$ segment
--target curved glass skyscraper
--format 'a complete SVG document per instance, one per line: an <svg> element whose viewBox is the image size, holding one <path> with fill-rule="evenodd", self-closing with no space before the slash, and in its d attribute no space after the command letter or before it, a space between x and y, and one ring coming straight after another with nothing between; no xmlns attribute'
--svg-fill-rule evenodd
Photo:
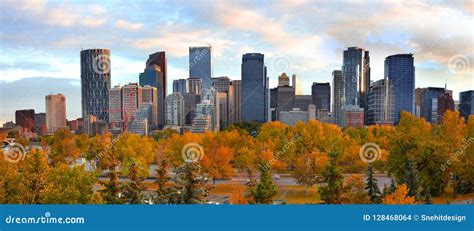
<svg viewBox="0 0 474 231"><path fill-rule="evenodd" d="M110 49L89 49L80 51L81 67L81 91L82 113L83 118L88 115L93 115L99 120L108 121L108 91L111 87L111 75Z"/></svg>

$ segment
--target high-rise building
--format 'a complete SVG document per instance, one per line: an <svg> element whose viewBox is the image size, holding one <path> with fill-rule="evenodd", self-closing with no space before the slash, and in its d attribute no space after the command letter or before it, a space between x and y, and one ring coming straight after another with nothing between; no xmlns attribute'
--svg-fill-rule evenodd
<svg viewBox="0 0 474 231"><path fill-rule="evenodd" d="M211 117L208 115L204 115L202 114L197 117L193 119L191 130L192 133L204 133L210 131L211 131Z"/></svg>
<svg viewBox="0 0 474 231"><path fill-rule="evenodd" d="M294 98L294 104L293 108L298 108L303 111L304 111L308 110L308 106L311 104L315 105L313 104L312 95L295 95ZM317 107L316 110L317 112Z"/></svg>
<svg viewBox="0 0 474 231"><path fill-rule="evenodd" d="M344 85L344 90L343 101L342 105L356 105L360 107L364 110L365 116L363 117L367 117L368 108L367 105L367 93L369 89L370 85L370 60L369 51L366 51L362 48L354 47L350 47L343 52L343 63L342 70Z"/></svg>
<svg viewBox="0 0 474 231"><path fill-rule="evenodd" d="M393 125L394 121L395 113L395 108L393 91L393 87L388 79L382 79L377 81L372 85L368 94L368 116L367 120L369 125L378 124Z"/></svg>
<svg viewBox="0 0 474 231"><path fill-rule="evenodd" d="M201 94L202 88L202 79L198 78L191 78L187 79L187 93L197 94Z"/></svg>
<svg viewBox="0 0 474 231"><path fill-rule="evenodd" d="M40 134L45 134L47 132L46 125L46 113L36 113L35 116L35 129L36 133Z"/></svg>
<svg viewBox="0 0 474 231"><path fill-rule="evenodd" d="M152 118L148 121L151 128L158 128L158 91L156 87L148 86L150 85L146 85L142 87L142 103L147 103L151 104L151 108Z"/></svg>
<svg viewBox="0 0 474 231"><path fill-rule="evenodd" d="M292 85L295 91L295 95L303 95L303 90L301 81L294 73L292 76Z"/></svg>
<svg viewBox="0 0 474 231"><path fill-rule="evenodd" d="M290 86L290 80L286 73L282 73L278 78L278 86Z"/></svg>
<svg viewBox="0 0 474 231"><path fill-rule="evenodd" d="M142 87L136 83L130 83L122 87L122 105L123 119L125 124L127 125L136 119L135 118L135 117L139 107L142 103Z"/></svg>
<svg viewBox="0 0 474 231"><path fill-rule="evenodd" d="M333 89L332 96L333 94L332 101L333 99L332 106L332 115L333 123L342 126L341 117L341 111L343 94L344 90L343 79L342 71L340 70L334 70L332 73L332 83Z"/></svg>
<svg viewBox="0 0 474 231"><path fill-rule="evenodd" d="M354 105L343 105L341 108L341 115L342 127L347 127L362 128L364 125L364 109L358 106Z"/></svg>
<svg viewBox="0 0 474 231"><path fill-rule="evenodd" d="M241 80L233 80L232 82L232 86L233 92L232 90L233 100L233 108L230 114L231 115L233 116L233 122L237 122L241 121L241 115L242 111L241 104L242 104L241 97Z"/></svg>
<svg viewBox="0 0 474 231"><path fill-rule="evenodd" d="M459 95L459 101L460 99L459 107L460 115L467 121L470 115L474 115L474 90L470 90L468 91L460 92Z"/></svg>
<svg viewBox="0 0 474 231"><path fill-rule="evenodd" d="M15 122L16 126L19 126L25 129L29 132L34 132L35 130L35 111L32 109L27 109L23 110L16 110L15 113Z"/></svg>
<svg viewBox="0 0 474 231"><path fill-rule="evenodd" d="M414 113L418 119L419 118L421 117L421 108L422 98L422 94L425 89L426 88L416 88L415 91L415 102Z"/></svg>
<svg viewBox="0 0 474 231"><path fill-rule="evenodd" d="M201 98L200 94L188 93L187 92L184 96L184 107L185 125L187 126L191 126L192 124L193 119L196 117L196 107L199 102L200 104Z"/></svg>
<svg viewBox="0 0 474 231"><path fill-rule="evenodd" d="M290 111L294 108L295 94L295 90L293 87L289 86L278 86L277 88L271 89L270 94L271 92L271 97L270 95L271 101L271 108L273 108L274 115L272 115L272 120L279 120L279 118L280 112L285 111Z"/></svg>
<svg viewBox="0 0 474 231"><path fill-rule="evenodd" d="M45 98L46 118L46 122L47 131L50 135L55 132L61 128L66 128L66 99L64 95L60 94L54 95L47 95Z"/></svg>
<svg viewBox="0 0 474 231"><path fill-rule="evenodd" d="M197 104L196 109L196 116L199 117L202 115L206 115L210 116L211 120L211 130L214 131L220 131L220 104L218 95L218 91L211 87L212 88L203 89L201 97L201 103Z"/></svg>
<svg viewBox="0 0 474 231"><path fill-rule="evenodd" d="M233 113L234 107L234 87L232 82L229 78L224 76L224 77L211 78L213 88L217 90L219 99L220 107L220 128L222 129L231 124L235 122Z"/></svg>
<svg viewBox="0 0 474 231"><path fill-rule="evenodd" d="M94 115L99 120L108 121L108 91L111 87L111 73L110 50L106 49L89 49L80 51L81 65L81 90L82 112L82 117L89 115Z"/></svg>
<svg viewBox="0 0 474 231"><path fill-rule="evenodd" d="M120 85L116 85L118 86L115 86L109 90L109 104L108 102L109 108L109 123L111 123L113 128L114 126L115 125L119 125L122 121L123 123L122 102L122 89Z"/></svg>
<svg viewBox="0 0 474 231"><path fill-rule="evenodd" d="M142 86L148 85L157 88L158 96L157 106L158 108L158 127L161 128L164 126L164 118L165 104L164 102L167 95L167 61L165 51L161 51L150 55L146 63L146 67L143 73L140 74L139 79L139 84Z"/></svg>
<svg viewBox="0 0 474 231"><path fill-rule="evenodd" d="M436 122L441 123L442 119L447 110L454 111L455 109L455 105L454 101L452 97L452 91L445 91L445 93L439 96L438 100L437 111L438 118Z"/></svg>
<svg viewBox="0 0 474 231"><path fill-rule="evenodd" d="M88 135L95 135L96 133L96 127L95 127L97 120L96 116L90 115L88 115L84 117L84 133Z"/></svg>
<svg viewBox="0 0 474 231"><path fill-rule="evenodd" d="M441 97L447 93L445 88L429 87L423 90L421 100L422 98L421 107L421 118L423 118L427 121L431 123L440 123L443 115L446 109L442 110L439 110L439 106L441 106L440 101ZM454 103L453 101L451 110L454 110Z"/></svg>
<svg viewBox="0 0 474 231"><path fill-rule="evenodd" d="M175 92L179 92L182 96L187 93L187 79L176 79L178 80L173 80L173 93Z"/></svg>
<svg viewBox="0 0 474 231"><path fill-rule="evenodd" d="M329 112L330 110L331 94L330 83L320 83L314 82L312 86L312 94L311 92L312 98L312 102L316 107L316 112L321 111L323 110ZM318 112L317 115L319 114Z"/></svg>
<svg viewBox="0 0 474 231"><path fill-rule="evenodd" d="M406 111L416 115L415 106L415 71L413 54L398 54L386 57L385 62L385 78L389 79L393 86L394 95L395 99L395 123L397 124L400 119L400 114L402 111Z"/></svg>
<svg viewBox="0 0 474 231"><path fill-rule="evenodd" d="M135 112L135 117L133 121L130 124L127 130L131 133L146 136L149 134L149 126L150 128L149 122L152 117L152 103L147 102L139 105L139 107L136 113Z"/></svg>
<svg viewBox="0 0 474 231"><path fill-rule="evenodd" d="M264 63L264 55L259 53L248 53L243 55L241 67L242 91L242 116L242 121L267 122L269 115L269 88L266 67Z"/></svg>
<svg viewBox="0 0 474 231"><path fill-rule="evenodd" d="M184 127L185 123L185 104L184 97L178 92L174 92L174 93L168 96L165 101L166 108L165 112L165 127L170 128L179 128Z"/></svg>
<svg viewBox="0 0 474 231"><path fill-rule="evenodd" d="M212 55L212 46L206 46L202 47L189 47L189 78L197 78L202 79L202 89L207 88L212 86L211 78L213 75L213 71L212 62L213 64Z"/></svg>

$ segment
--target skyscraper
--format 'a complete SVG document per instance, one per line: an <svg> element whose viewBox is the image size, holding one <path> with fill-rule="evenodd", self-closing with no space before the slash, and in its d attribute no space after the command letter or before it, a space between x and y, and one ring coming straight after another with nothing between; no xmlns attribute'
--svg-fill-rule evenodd
<svg viewBox="0 0 474 231"><path fill-rule="evenodd" d="M443 115L446 110L449 109L444 106L444 110L440 107L443 103L440 102L441 99L447 92L445 88L429 87L422 90L421 105L421 117L427 121L431 123L440 123ZM454 102L450 105L452 105L451 110L455 109L454 108Z"/></svg>
<svg viewBox="0 0 474 231"><path fill-rule="evenodd" d="M196 116L196 105L201 102L201 98L200 94L188 93L187 92L184 96L184 111L185 121L185 125L188 126L192 125L192 122L193 120Z"/></svg>
<svg viewBox="0 0 474 231"><path fill-rule="evenodd" d="M135 120L136 112L137 114L138 109L142 103L142 87L140 86L136 83L130 83L122 87L122 106L123 118L124 122L128 124Z"/></svg>
<svg viewBox="0 0 474 231"><path fill-rule="evenodd" d="M158 126L158 91L156 87L148 86L150 85L146 85L142 87L142 103L147 103L151 104L151 109L152 117L149 122L150 127L155 128L159 127Z"/></svg>
<svg viewBox="0 0 474 231"><path fill-rule="evenodd" d="M366 51L362 48L354 47L350 47L343 52L343 64L342 69L344 85L344 90L343 101L342 105L355 105L359 106L364 109L365 116L368 111L367 102L367 93L369 89L370 85L370 60L369 51Z"/></svg>
<svg viewBox="0 0 474 231"><path fill-rule="evenodd" d="M173 80L173 93L175 92L179 92L183 97L187 92L187 79L176 79L178 80Z"/></svg>
<svg viewBox="0 0 474 231"><path fill-rule="evenodd" d="M40 134L41 135L46 133L47 132L46 127L46 113L36 113L35 116L35 129L36 133Z"/></svg>
<svg viewBox="0 0 474 231"><path fill-rule="evenodd" d="M187 79L187 93L197 94L201 94L202 88L202 79L198 78L191 78Z"/></svg>
<svg viewBox="0 0 474 231"><path fill-rule="evenodd" d="M295 95L303 95L303 90L301 81L294 73L292 76L292 85L295 91Z"/></svg>
<svg viewBox="0 0 474 231"><path fill-rule="evenodd" d="M317 115L319 115L318 111L324 110L325 111L329 112L330 110L331 94L330 83L320 83L314 82L311 89L312 101L312 105L313 103L316 107Z"/></svg>
<svg viewBox="0 0 474 231"><path fill-rule="evenodd" d="M115 86L109 90L109 123L111 123L113 128L117 124L117 126L123 121L122 106L122 89L120 85L116 85L118 86Z"/></svg>
<svg viewBox="0 0 474 231"><path fill-rule="evenodd" d="M55 132L61 128L66 128L66 100L64 95L60 94L54 95L47 95L45 98L46 118L46 122L47 131L50 135Z"/></svg>
<svg viewBox="0 0 474 231"><path fill-rule="evenodd" d="M189 78L198 78L202 79L202 87L205 88L211 87L211 78L213 74L212 59L212 48L209 44L209 46L199 47L189 47Z"/></svg>
<svg viewBox="0 0 474 231"><path fill-rule="evenodd" d="M386 57L385 62L385 78L389 79L393 86L394 95L395 99L395 123L398 123L400 119L400 114L402 111L406 111L416 115L415 106L415 74L414 59L412 54L398 54Z"/></svg>
<svg viewBox="0 0 474 231"><path fill-rule="evenodd" d="M217 90L220 104L220 128L222 129L234 122L233 112L234 104L234 93L233 95L234 88L229 78L227 76L211 78L213 88Z"/></svg>
<svg viewBox="0 0 474 231"><path fill-rule="evenodd" d="M286 73L282 73L278 78L278 86L290 86L290 80Z"/></svg>
<svg viewBox="0 0 474 231"><path fill-rule="evenodd" d="M342 100L344 91L343 78L342 71L340 70L334 70L332 73L333 78L332 79L333 93L332 113L333 123L342 126L341 119L341 112Z"/></svg>
<svg viewBox="0 0 474 231"><path fill-rule="evenodd" d="M460 103L459 108L460 114L467 122L469 115L474 115L474 90L470 90L468 91L460 92L459 95Z"/></svg>
<svg viewBox="0 0 474 231"><path fill-rule="evenodd" d="M164 126L164 116L165 106L164 101L166 97L167 93L167 62L165 52L157 52L150 55L146 63L146 67L143 73L139 74L139 84L142 86L148 85L157 88L158 96L158 100L157 104L158 110L158 127L161 128Z"/></svg>
<svg viewBox="0 0 474 231"><path fill-rule="evenodd" d="M185 124L184 106L184 97L178 92L174 92L174 93L168 96L165 101L166 108L165 112L165 127L169 128L178 129L180 130Z"/></svg>
<svg viewBox="0 0 474 231"><path fill-rule="evenodd" d="M220 104L218 95L218 91L211 87L212 88L203 89L201 99L201 103L197 104L196 109L196 116L199 117L203 115L205 115L210 116L211 122L211 123L210 127L212 131L220 131Z"/></svg>
<svg viewBox="0 0 474 231"><path fill-rule="evenodd" d="M394 102L393 87L388 79L382 79L377 81L372 85L368 94L368 118L367 120L369 125L377 124L381 124L392 125L394 122L394 118L395 114L394 112L395 106Z"/></svg>
<svg viewBox="0 0 474 231"><path fill-rule="evenodd" d="M82 117L89 115L94 115L99 120L108 121L108 91L111 87L111 73L110 50L106 49L89 49L80 51L81 67L81 90L82 112Z"/></svg>
<svg viewBox="0 0 474 231"><path fill-rule="evenodd" d="M16 126L19 126L25 129L29 132L34 132L35 130L35 111L32 109L27 109L23 110L16 110L15 113L15 122Z"/></svg>
<svg viewBox="0 0 474 231"><path fill-rule="evenodd" d="M229 114L233 115L233 122L237 122L241 121L241 115L242 111L241 106L241 80L234 80L233 79L232 84L233 91L232 91L234 103L233 101L233 108L231 113Z"/></svg>
<svg viewBox="0 0 474 231"><path fill-rule="evenodd" d="M242 121L266 122L268 121L269 101L269 93L267 73L266 67L264 63L264 55L259 53L248 53L243 55L241 68L242 90Z"/></svg>

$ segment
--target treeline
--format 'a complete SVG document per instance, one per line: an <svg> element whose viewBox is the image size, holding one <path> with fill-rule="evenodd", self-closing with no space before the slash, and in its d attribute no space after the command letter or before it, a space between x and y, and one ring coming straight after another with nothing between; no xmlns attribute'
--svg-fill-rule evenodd
<svg viewBox="0 0 474 231"><path fill-rule="evenodd" d="M17 163L11 163L0 157L0 172L3 177L0 181L0 203L166 203L175 204L204 203L213 179L230 178L238 174L249 178L248 190L235 192L231 200L235 203L271 203L277 191L271 177L272 173L290 173L299 184L310 187L320 183L319 192L323 203L431 203L431 197L448 193L454 196L474 192L474 115L466 122L455 112L448 111L439 125L433 125L408 113L402 113L400 123L396 126L371 126L360 129L349 128L342 129L334 125L321 123L315 120L290 126L275 122L263 124L245 123L234 124L220 133L188 134L180 135L172 130L159 131L154 137L142 137L126 133L115 138L108 134L91 137L71 134L68 130L61 130L52 136L42 138L42 150L31 150L24 159ZM369 164L360 157L361 146L368 143L375 144L380 148L377 159ZM376 186L375 173L387 173L392 179L392 184L381 191ZM84 166L76 166L75 161L81 157L96 163L97 171L89 172L84 170ZM144 184L144 179L153 174L156 178L152 192L144 193L145 189L151 185ZM342 177L352 173L367 174L366 183L361 176ZM108 180L98 182L98 176L107 172ZM156 172L149 172L149 164L157 164ZM131 179L125 182L118 181L121 176ZM19 139L24 145L28 145L27 141ZM194 159L190 162L187 155L191 155ZM186 150L190 143L192 150Z"/></svg>

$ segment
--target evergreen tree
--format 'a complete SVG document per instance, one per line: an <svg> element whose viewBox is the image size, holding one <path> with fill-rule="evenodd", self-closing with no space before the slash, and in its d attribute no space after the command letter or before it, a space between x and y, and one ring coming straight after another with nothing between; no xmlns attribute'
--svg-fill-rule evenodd
<svg viewBox="0 0 474 231"><path fill-rule="evenodd" d="M377 180L373 175L373 169L371 164L368 165L367 176L367 184L365 188L368 192L370 199L373 203L380 203L380 194L381 194L377 184Z"/></svg>
<svg viewBox="0 0 474 231"><path fill-rule="evenodd" d="M109 174L110 178L109 182L105 184L105 189L101 192L104 194L103 198L106 203L109 204L123 204L122 191L122 186L118 178L118 172L113 169Z"/></svg>
<svg viewBox="0 0 474 231"><path fill-rule="evenodd" d="M170 200L171 188L167 188L166 185L169 179L168 168L168 161L165 159L161 159L163 160L158 161L157 166L158 164L156 171L156 179L155 183L156 183L158 187L156 191L157 194L154 200L155 204L166 204L170 203Z"/></svg>
<svg viewBox="0 0 474 231"><path fill-rule="evenodd" d="M425 204L432 204L432 199L430 190L430 186L428 184L426 187L425 185L424 194L425 194L424 197L425 195L424 200Z"/></svg>
<svg viewBox="0 0 474 231"><path fill-rule="evenodd" d="M260 177L260 181L255 185L257 186L249 188L249 191L253 198L255 204L272 204L273 202L273 197L277 195L278 191L276 185L273 183L269 169L262 163L259 167Z"/></svg>
<svg viewBox="0 0 474 231"><path fill-rule="evenodd" d="M389 188L389 194L394 193L396 190L395 179L394 181L393 177L390 177L391 181L391 184Z"/></svg>
<svg viewBox="0 0 474 231"><path fill-rule="evenodd" d="M332 151L329 155L329 159L328 164L326 170L322 174L323 180L328 184L325 186L321 186L318 190L323 201L328 204L337 204L341 203L341 196L343 192L343 176L341 173L336 160L338 154Z"/></svg>
<svg viewBox="0 0 474 231"><path fill-rule="evenodd" d="M176 186L175 190L171 191L169 197L171 203L197 204L201 204L206 203L206 198L209 193L208 183L208 179L205 175L201 173L201 167L199 163L186 163L177 169L177 173L176 182Z"/></svg>
<svg viewBox="0 0 474 231"><path fill-rule="evenodd" d="M414 169L413 162L410 160L407 161L406 169L405 182L409 190L408 195L409 196L411 197L419 195L418 194L418 190L417 181L416 170Z"/></svg>
<svg viewBox="0 0 474 231"><path fill-rule="evenodd" d="M139 172L139 168L137 164L135 163L134 163L130 165L128 177L129 178L131 182L126 185L124 189L124 198L131 204L139 204L143 203L143 199L142 190L143 192L146 188L146 187L143 182L144 181L144 177L140 176Z"/></svg>

